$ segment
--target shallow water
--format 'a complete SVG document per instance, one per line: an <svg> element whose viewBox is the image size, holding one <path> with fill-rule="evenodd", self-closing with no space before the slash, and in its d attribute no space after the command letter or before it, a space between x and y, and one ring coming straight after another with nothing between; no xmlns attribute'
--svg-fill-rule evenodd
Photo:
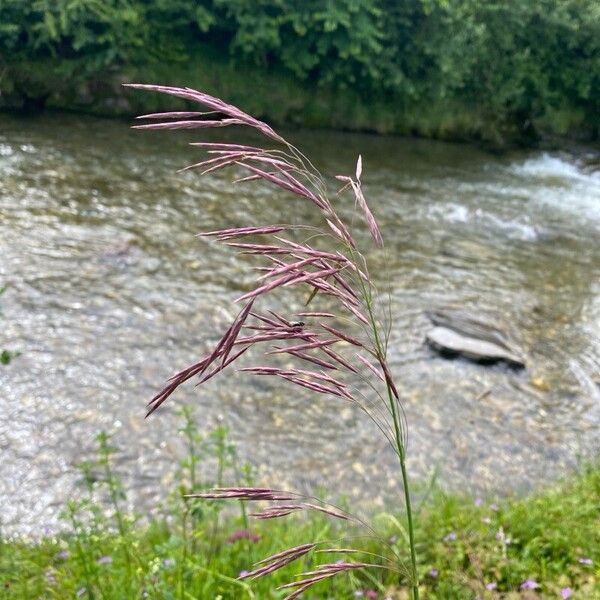
<svg viewBox="0 0 600 600"><path fill-rule="evenodd" d="M55 115L22 120L0 115L0 281L11 284L2 301L0 346L23 352L20 357L0 372L0 496L3 530L27 532L54 525L65 499L78 492L76 465L93 453L95 435L102 429L113 432L121 452L119 466L138 508L150 507L165 494L182 447L175 408L185 402L198 404L198 422L203 429L226 423L244 458L256 465L259 482L310 490L322 485L335 492L383 502L398 489L394 458L371 424L350 407L328 398L312 398L274 382L234 375L215 379L200 391L186 385L154 418L144 421L144 404L171 374L203 354L236 312L230 301L251 285L250 262L194 234L231 225L310 221L311 209L284 195L260 186L233 189L227 173L204 177L174 171L197 157L182 133L133 132L123 122ZM351 172L359 151L364 156L364 187L386 238L387 257L375 256L373 270L382 285L389 280L395 320L391 341L391 363L400 385L410 429L410 470L424 481L435 471L445 488L501 494L520 492L559 476L600 450L600 173L591 166L599 157L522 151L496 157L470 146L339 133L296 132L291 135L327 174ZM451 306L500 317L528 360L524 372L441 359L425 347L426 309ZM301 307L300 299L286 289L273 307L288 311Z"/></svg>

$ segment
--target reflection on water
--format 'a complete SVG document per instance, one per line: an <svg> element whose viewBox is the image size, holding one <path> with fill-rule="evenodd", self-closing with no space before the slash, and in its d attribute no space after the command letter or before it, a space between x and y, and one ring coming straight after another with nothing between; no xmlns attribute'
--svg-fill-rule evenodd
<svg viewBox="0 0 600 600"><path fill-rule="evenodd" d="M65 498L76 488L74 465L91 453L99 430L113 431L123 452L120 467L140 506L148 507L165 491L172 466L181 451L175 407L184 402L196 402L202 428L223 421L244 455L257 466L260 481L297 488L324 485L337 493L390 497L398 484L393 458L373 427L353 409L328 398L292 393L276 382L232 376L214 380L199 392L191 386L181 389L156 417L144 422L144 404L171 373L201 355L235 314L230 300L252 283L251 263L194 234L233 225L312 220L311 208L285 195L260 186L232 189L227 173L206 177L173 173L196 156L181 133L133 132L122 122L51 116L21 120L0 117L0 280L12 286L3 303L1 346L23 351L22 357L0 372L0 495L5 529L24 531L52 523ZM395 323L391 343L391 362L400 385L410 426L410 468L423 478L436 469L447 488L509 493L561 475L580 458L598 453L600 430L600 174L587 167L587 160L525 151L497 158L467 146L356 135L300 132L293 135L328 175L351 171L359 152L363 153L365 189L385 232L386 255L372 257L377 278L391 284ZM423 310L447 305L500 317L528 357L528 369L522 373L436 358L422 343L429 324ZM301 304L287 289L278 296L279 307L289 312Z"/></svg>

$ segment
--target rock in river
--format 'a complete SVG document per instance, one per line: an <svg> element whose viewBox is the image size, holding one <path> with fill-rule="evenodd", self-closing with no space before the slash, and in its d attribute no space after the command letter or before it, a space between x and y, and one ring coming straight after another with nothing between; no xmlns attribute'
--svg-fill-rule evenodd
<svg viewBox="0 0 600 600"><path fill-rule="evenodd" d="M497 324L480 319L459 311L435 311L427 314L436 326L427 333L426 339L429 345L443 355L455 356L459 355L478 362L489 363L503 361L513 366L521 368L525 367L525 360L509 344L506 335L498 328Z"/></svg>

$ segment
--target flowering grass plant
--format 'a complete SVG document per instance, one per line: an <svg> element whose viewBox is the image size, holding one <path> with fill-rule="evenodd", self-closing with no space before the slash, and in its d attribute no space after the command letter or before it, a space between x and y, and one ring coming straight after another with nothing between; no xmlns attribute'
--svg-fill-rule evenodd
<svg viewBox="0 0 600 600"><path fill-rule="evenodd" d="M398 562L371 564L359 558L348 560L359 552L348 548L325 548L311 542L277 553L261 561L244 578L258 578L273 572L312 552L333 553L346 557L301 574L298 579L280 587L290 592L285 600L292 600L317 583L358 569L379 568L403 570L414 600L420 596L413 517L406 464L407 426L396 385L387 358L390 319L378 314L378 298L365 254L361 251L352 226L343 220L337 207L344 192L349 192L375 246L383 246L382 234L364 196L361 183L362 160L359 155L353 176L341 175L336 178L342 187L332 201L327 180L303 153L265 123L213 96L189 88L128 84L132 88L166 94L201 105L205 110L144 114L138 129L202 129L244 125L260 133L265 143L253 145L199 141L191 144L206 151L209 157L183 168L205 174L224 169L233 169L238 184L260 181L273 185L311 205L321 218L321 226L264 223L256 227L245 224L204 234L233 249L260 259L255 287L235 300L243 307L211 351L195 363L175 374L149 404L148 416L158 409L178 387L195 376L200 385L228 368L250 349L264 348L266 363L239 369L251 375L282 378L285 382L356 405L374 422L396 454L402 478L410 555L409 568ZM258 519L274 519L300 511L319 511L337 519L357 520L336 508L288 491L247 487L229 487L194 495L209 499L236 499L249 503L262 502L268 505L250 513ZM268 304L268 297L282 288L292 287L302 294L307 308L292 318L258 306ZM293 357L296 367L281 363ZM326 308L313 308L321 301Z"/></svg>

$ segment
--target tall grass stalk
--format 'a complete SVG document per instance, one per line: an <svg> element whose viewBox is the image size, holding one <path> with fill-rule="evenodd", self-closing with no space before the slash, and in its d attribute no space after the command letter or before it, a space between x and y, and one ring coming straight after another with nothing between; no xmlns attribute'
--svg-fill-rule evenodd
<svg viewBox="0 0 600 600"><path fill-rule="evenodd" d="M197 375L200 384L216 376L252 348L267 345L268 364L239 369L257 376L277 377L318 394L331 395L355 405L372 420L397 454L403 484L410 552L409 584L414 600L420 598L412 506L406 465L407 433L406 421L395 382L387 361L387 348L391 323L388 314L378 315L378 294L369 272L367 260L356 241L351 226L345 222L337 208L344 192L350 191L356 208L377 247L383 247L382 234L361 189L362 160L359 155L353 176L336 176L343 187L338 191L335 203L330 199L330 184L304 154L265 123L213 96L187 88L131 84L133 88L167 94L202 105L207 111L179 111L144 115L138 118L150 121L135 127L141 129L203 129L236 125L249 127L260 133L268 141L264 146L209 142L196 142L191 145L207 151L208 157L181 170L199 170L203 175L227 168L235 171L237 184L259 181L273 185L311 204L321 217L321 226L278 224L244 225L203 234L245 254L263 258L255 288L236 299L244 306L212 350L197 362L173 375L163 389L149 402L148 415L152 414L184 382ZM318 510L338 519L359 521L337 508L291 492L263 488L239 487L223 488L220 482L216 490L190 494L195 497L269 503L268 507L252 514L259 518L279 518L298 511ZM289 592L286 600L292 600L316 583L358 570L382 567L356 559L321 565L314 571L301 574L300 579L281 587ZM279 289L292 286L305 291L307 308L291 318L269 310L259 313L257 305ZM320 549L318 544L308 543L264 559L245 578L262 577ZM298 365L292 368L281 365L280 358L295 358Z"/></svg>
<svg viewBox="0 0 600 600"><path fill-rule="evenodd" d="M132 558L127 540L129 539L128 532L128 528L120 502L125 496L121 480L114 474L111 462L112 455L116 452L116 448L110 445L110 436L105 432L101 432L97 437L99 447L98 460L98 465L104 470L104 483L108 491L110 500L113 510L113 514L120 537L123 542L121 550L125 559L125 563L128 576L128 582L130 586L133 579L133 569Z"/></svg>

